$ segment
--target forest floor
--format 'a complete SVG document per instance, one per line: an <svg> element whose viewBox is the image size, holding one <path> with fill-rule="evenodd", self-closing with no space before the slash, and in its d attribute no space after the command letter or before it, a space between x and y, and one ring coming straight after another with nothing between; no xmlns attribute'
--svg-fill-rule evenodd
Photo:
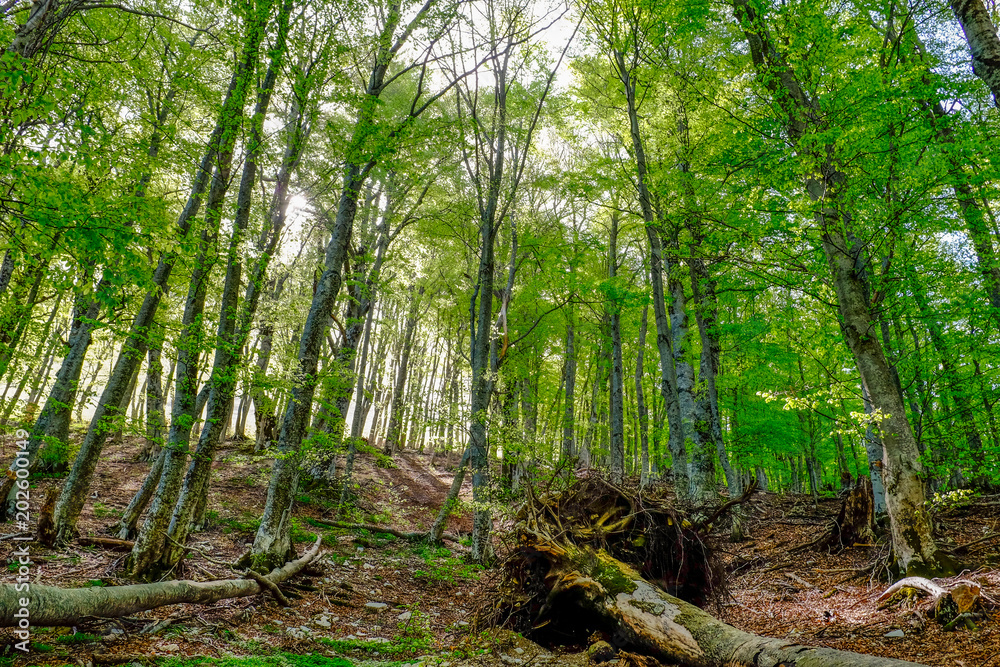
<svg viewBox="0 0 1000 667"><path fill-rule="evenodd" d="M120 620L87 619L75 628L33 628L33 651L27 656L13 655L10 630L0 630L6 653L0 653L0 666L119 664L127 657L174 657L168 664L197 665L190 657L246 656L225 666L399 665L416 662L444 667L534 665L588 665L583 645L544 648L506 631L473 631L472 623L493 573L466 562L462 545L434 548L381 534L317 527L309 519L331 519L336 500L306 489L298 501L294 534L303 547L322 531L325 547L317 564L294 582L303 587L287 609L262 596L222 601L212 605L173 605ZM837 513L840 500L756 493L744 507L745 542L730 544L723 520L709 540L727 569L727 594L708 611L746 631L801 643L906 659L932 666L1000 667L1000 614L972 630L946 631L907 608L877 609L876 598L888 584L869 575L856 576L876 557L879 546L854 546L838 553L790 550L814 539ZM240 576L214 561L233 562L249 547L264 502L270 462L231 445L217 457L210 501L210 529L195 535L179 577L199 580L224 579ZM349 520L391 526L408 532L428 528L451 484L452 472L441 457L432 470L427 456L407 451L395 458L395 468L376 467L374 457L361 456L356 471L362 488ZM79 524L82 535L105 536L140 484L149 464L133 461L136 445L127 443L107 449L93 486L94 493ZM125 584L115 575L125 552L74 544L64 550L32 550L37 583L70 587ZM964 544L996 533L1000 519L1000 502L987 500L939 515L940 537L948 544ZM981 582L984 594L1000 600L1000 540L987 540L970 556L968 577ZM450 519L448 531L466 534L472 527L467 506ZM38 500L58 480L39 480L31 495ZM0 555L9 556L11 542L0 542ZM461 495L469 501L472 492L467 483Z"/></svg>

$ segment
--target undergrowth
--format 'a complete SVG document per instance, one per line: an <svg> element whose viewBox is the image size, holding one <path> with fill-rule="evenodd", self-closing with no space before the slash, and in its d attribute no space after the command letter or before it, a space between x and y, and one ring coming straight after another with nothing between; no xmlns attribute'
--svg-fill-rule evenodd
<svg viewBox="0 0 1000 667"><path fill-rule="evenodd" d="M269 656L210 658L197 657L191 658L170 658L161 663L166 667L352 667L352 663L341 657L329 657L317 655L299 655L284 653L279 655Z"/></svg>

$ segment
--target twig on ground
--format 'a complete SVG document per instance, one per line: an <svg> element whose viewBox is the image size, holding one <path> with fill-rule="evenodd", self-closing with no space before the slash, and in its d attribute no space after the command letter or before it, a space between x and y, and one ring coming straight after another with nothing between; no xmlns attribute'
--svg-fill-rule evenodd
<svg viewBox="0 0 1000 667"><path fill-rule="evenodd" d="M252 570L247 570L244 576L257 582L262 588L267 590L281 606L290 608L291 604L275 583L274 583L258 573Z"/></svg>

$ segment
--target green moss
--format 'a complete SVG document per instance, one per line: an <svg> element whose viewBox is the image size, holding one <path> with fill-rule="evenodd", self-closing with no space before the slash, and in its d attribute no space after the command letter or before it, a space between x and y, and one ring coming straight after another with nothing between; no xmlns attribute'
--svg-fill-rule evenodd
<svg viewBox="0 0 1000 667"><path fill-rule="evenodd" d="M926 561L919 559L912 559L905 572L905 576L910 577L937 578L940 577L948 577L956 575L962 569L959 563L955 559L940 551L938 551L935 558Z"/></svg>
<svg viewBox="0 0 1000 667"><path fill-rule="evenodd" d="M666 609L665 605L647 601L633 600L629 600L629 604L641 610L656 616L661 616Z"/></svg>
<svg viewBox="0 0 1000 667"><path fill-rule="evenodd" d="M615 596L621 593L632 594L637 587L633 579L639 576L628 570L622 568L621 564L602 551L597 553L597 562L593 565L592 575L595 580L602 585L609 595Z"/></svg>
<svg viewBox="0 0 1000 667"><path fill-rule="evenodd" d="M429 638L425 636L400 637L396 640L388 642L379 642L367 640L351 640L320 638L318 642L324 644L338 653L364 653L382 656L395 656L424 653L430 648Z"/></svg>
<svg viewBox="0 0 1000 667"><path fill-rule="evenodd" d="M306 655L280 654L280 655L260 657L247 657L207 658L203 657L183 658L171 658L162 663L167 667L351 667L352 663L341 657L328 657L314 654Z"/></svg>

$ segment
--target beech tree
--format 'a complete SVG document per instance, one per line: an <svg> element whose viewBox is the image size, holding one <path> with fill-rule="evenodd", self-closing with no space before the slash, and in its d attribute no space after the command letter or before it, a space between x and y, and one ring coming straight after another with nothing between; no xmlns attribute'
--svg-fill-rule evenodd
<svg viewBox="0 0 1000 667"><path fill-rule="evenodd" d="M357 457L409 457L414 451L456 466L449 495L426 538L441 542L467 473L472 475L473 559L489 560L495 513L538 475L607 473L615 482L672 483L681 504L700 507L740 495L753 479L765 490L822 496L869 476L901 572L944 573L954 565L935 541L926 502L930 493L957 488L994 489L1000 482L1000 424L996 415L1000 286L996 223L996 28L980 0L950 2L951 14L934 13L928 5L733 1L721 6L677 1L609 0L553 6L518 0L342 2L202 2L157 9L55 0L0 5L0 421L6 431L25 428L30 471L65 474L52 515L54 544L71 543L109 448L147 464L149 471L114 531L135 543L123 569L132 578L152 578L178 566L191 536L212 516L212 463L228 439L273 462L259 526L243 564L262 571L289 560L299 481L335 494L341 514L351 510ZM6 461L0 514L10 521L17 462Z"/></svg>

